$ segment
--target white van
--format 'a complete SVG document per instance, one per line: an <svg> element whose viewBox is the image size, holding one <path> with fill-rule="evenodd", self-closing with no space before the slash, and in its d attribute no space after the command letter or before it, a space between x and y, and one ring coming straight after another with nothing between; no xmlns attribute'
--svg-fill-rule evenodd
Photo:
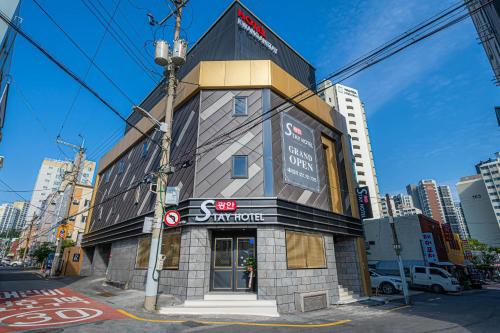
<svg viewBox="0 0 500 333"><path fill-rule="evenodd" d="M453 292L457 292L461 291L461 287L458 280L449 274L446 270L440 268L434 267L416 266L412 266L411 269L410 283L411 287L421 287L431 289L434 293Z"/></svg>

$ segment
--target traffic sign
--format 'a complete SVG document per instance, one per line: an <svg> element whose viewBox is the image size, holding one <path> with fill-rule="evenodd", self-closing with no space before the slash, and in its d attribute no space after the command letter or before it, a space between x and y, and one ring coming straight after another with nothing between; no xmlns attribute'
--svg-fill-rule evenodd
<svg viewBox="0 0 500 333"><path fill-rule="evenodd" d="M166 212L164 216L164 223L167 225L165 226L172 227L177 226L180 221L180 215L178 211L174 210L170 210Z"/></svg>
<svg viewBox="0 0 500 333"><path fill-rule="evenodd" d="M60 225L58 228L56 238L66 239L67 233L67 227L64 225Z"/></svg>

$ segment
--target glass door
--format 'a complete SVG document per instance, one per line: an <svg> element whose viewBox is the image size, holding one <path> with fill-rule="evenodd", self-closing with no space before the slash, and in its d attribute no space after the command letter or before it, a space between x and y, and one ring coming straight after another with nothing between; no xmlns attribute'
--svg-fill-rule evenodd
<svg viewBox="0 0 500 333"><path fill-rule="evenodd" d="M212 272L211 277L211 291L226 291L230 292L235 291L245 292L254 290L254 286L256 281L255 271L252 275L248 270L249 264L249 258L255 258L255 237L239 236L228 236L222 237L214 236L212 246L213 251L211 268Z"/></svg>

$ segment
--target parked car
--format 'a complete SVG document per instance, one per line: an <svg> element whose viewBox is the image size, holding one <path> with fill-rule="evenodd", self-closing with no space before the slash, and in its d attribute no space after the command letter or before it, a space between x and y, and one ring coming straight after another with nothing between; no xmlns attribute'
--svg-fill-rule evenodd
<svg viewBox="0 0 500 333"><path fill-rule="evenodd" d="M0 266L9 266L10 264L10 259L6 258L3 258L0 262Z"/></svg>
<svg viewBox="0 0 500 333"><path fill-rule="evenodd" d="M375 270L370 270L371 287L385 294L394 294L402 291L402 281L399 276L389 275L385 275L379 272L373 271Z"/></svg>
<svg viewBox="0 0 500 333"><path fill-rule="evenodd" d="M436 293L453 292L458 292L462 290L458 280L445 270L437 267L413 266L411 267L410 282L410 286L414 288L424 288L429 289Z"/></svg>
<svg viewBox="0 0 500 333"><path fill-rule="evenodd" d="M10 266L13 267L19 267L23 266L23 262L18 260L16 261L14 261L10 262Z"/></svg>

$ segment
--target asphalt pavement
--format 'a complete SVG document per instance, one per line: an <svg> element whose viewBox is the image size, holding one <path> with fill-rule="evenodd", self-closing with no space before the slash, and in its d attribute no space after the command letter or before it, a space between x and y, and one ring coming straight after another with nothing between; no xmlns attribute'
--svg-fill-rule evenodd
<svg viewBox="0 0 500 333"><path fill-rule="evenodd" d="M460 295L443 295L424 292L413 296L413 305L407 306L397 301L381 305L376 302L336 306L320 311L283 315L279 318L207 316L162 316L145 312L142 308L143 292L134 290L123 290L105 285L103 279L89 278L79 278L45 279L35 272L9 269L0 269L0 333L20 331L53 332L142 332L146 331L163 332L308 332L475 332L498 332L500 325L500 285L489 285L486 289L468 291ZM164 296L161 301L168 302L168 297Z"/></svg>

